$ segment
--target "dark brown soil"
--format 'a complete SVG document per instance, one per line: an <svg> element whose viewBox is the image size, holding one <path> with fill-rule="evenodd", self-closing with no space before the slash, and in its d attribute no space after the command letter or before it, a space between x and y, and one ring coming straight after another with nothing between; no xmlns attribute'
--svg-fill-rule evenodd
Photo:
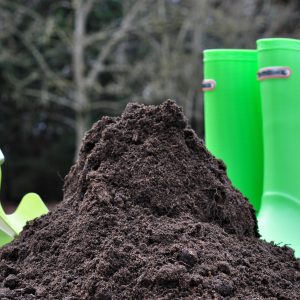
<svg viewBox="0 0 300 300"><path fill-rule="evenodd" d="M253 209L244 197L232 187L227 177L223 163L215 159L205 148L202 142L188 126L180 108L171 100L159 106L147 106L131 103L120 118L103 118L93 126L84 139L79 159L66 178L64 200L53 212L27 225L20 237L0 251L0 299L184 299L300 299L300 263L294 258L292 250L286 247L278 247L259 240Z"/></svg>

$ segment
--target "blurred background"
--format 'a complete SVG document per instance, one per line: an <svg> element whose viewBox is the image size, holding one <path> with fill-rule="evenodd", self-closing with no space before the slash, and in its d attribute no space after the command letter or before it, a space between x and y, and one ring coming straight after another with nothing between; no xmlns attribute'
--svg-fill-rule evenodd
<svg viewBox="0 0 300 300"><path fill-rule="evenodd" d="M245 48L254 49L256 39L264 37L300 37L300 0L274 0L270 1L248 0L125 0L0 0L0 146L6 158L3 168L1 199L6 206L17 204L25 193L35 190L51 207L62 199L63 179L76 158L84 132L89 129L92 123L105 115L118 116L130 100L156 105L169 98L176 100L183 107L192 127L203 137L202 93L200 89L202 78L202 50L212 48Z"/></svg>

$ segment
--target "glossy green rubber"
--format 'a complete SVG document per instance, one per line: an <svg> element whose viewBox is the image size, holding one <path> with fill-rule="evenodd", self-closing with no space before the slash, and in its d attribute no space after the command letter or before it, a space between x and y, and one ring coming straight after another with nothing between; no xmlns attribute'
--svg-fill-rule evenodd
<svg viewBox="0 0 300 300"><path fill-rule="evenodd" d="M48 212L48 210L46 206L38 195L34 193L27 193L22 199L19 205L14 213L7 215L4 211L0 202L0 247L12 241L16 235L17 235L21 232L27 221L32 220ZM1 170L1 165L4 161L4 157L0 149L0 188L1 186L1 181L2 177Z"/></svg>
<svg viewBox="0 0 300 300"><path fill-rule="evenodd" d="M263 122L264 156L264 183L261 210L258 217L260 233L264 239L280 244L287 244L294 248L296 256L300 257L300 137L300 40L276 38L257 40L259 69L269 67L288 67L292 70L289 78L268 78L260 81L260 86L262 102Z"/></svg>
<svg viewBox="0 0 300 300"><path fill-rule="evenodd" d="M257 54L255 50L234 50L220 49L218 50L208 50L204 51L204 79L214 79L217 85L213 90L205 91L204 96L205 132L205 139L208 149L218 158L222 159L227 166L228 175L234 186L238 188L249 200L257 211L259 210L262 191L263 167L263 159L261 117L261 107L259 89L259 84L256 78L257 66Z"/></svg>

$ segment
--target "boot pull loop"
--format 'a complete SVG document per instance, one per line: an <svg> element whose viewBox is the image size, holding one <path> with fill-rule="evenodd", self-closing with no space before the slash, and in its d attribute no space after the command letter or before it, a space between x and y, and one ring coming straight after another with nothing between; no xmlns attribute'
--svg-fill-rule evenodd
<svg viewBox="0 0 300 300"><path fill-rule="evenodd" d="M205 81L205 78L202 82L202 91L210 91L215 89L216 85L216 84L215 80L211 79L206 79Z"/></svg>
<svg viewBox="0 0 300 300"><path fill-rule="evenodd" d="M263 80L273 78L289 78L291 75L291 69L288 67L283 67L280 66L276 67L271 67L261 68L258 73L258 80Z"/></svg>

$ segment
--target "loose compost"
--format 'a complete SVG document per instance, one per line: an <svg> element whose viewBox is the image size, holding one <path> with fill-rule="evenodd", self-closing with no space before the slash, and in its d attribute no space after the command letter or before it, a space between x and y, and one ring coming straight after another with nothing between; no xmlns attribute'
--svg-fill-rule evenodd
<svg viewBox="0 0 300 300"><path fill-rule="evenodd" d="M22 233L12 243L0 249L0 299L62 299L66 300L89 299L280 299L300 299L300 264L289 247L271 244L260 240L254 210L240 192L234 188L226 175L226 168L222 161L216 159L207 151L202 141L188 125L181 108L169 100L158 106L147 106L135 103L128 104L122 115L116 118L104 117L94 125L84 138L78 160L65 178L64 199L52 212L27 224Z"/></svg>

